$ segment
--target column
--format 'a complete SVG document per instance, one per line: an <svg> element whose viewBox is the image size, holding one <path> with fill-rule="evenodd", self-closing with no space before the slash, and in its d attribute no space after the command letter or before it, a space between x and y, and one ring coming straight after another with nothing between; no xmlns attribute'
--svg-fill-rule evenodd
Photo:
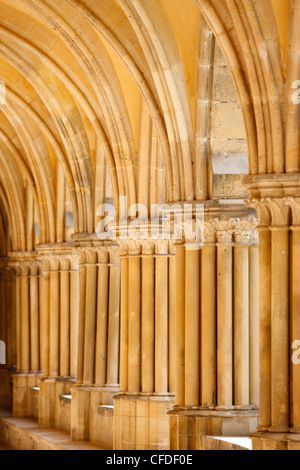
<svg viewBox="0 0 300 470"><path fill-rule="evenodd" d="M85 315L85 320L84 353L84 364L83 385L91 385L94 383L95 373L95 348L96 326L96 316L97 286L97 263L98 265L97 253L92 249L85 249L86 259L86 292Z"/></svg>
<svg viewBox="0 0 300 470"><path fill-rule="evenodd" d="M165 241L157 242L156 246L155 267L155 352L155 393L159 395L169 394L169 339L168 335L169 329L169 306L168 299L169 265L169 252L168 248L169 240Z"/></svg>
<svg viewBox="0 0 300 470"><path fill-rule="evenodd" d="M184 244L176 244L175 252L176 264L176 385L175 389L176 405L180 407L184 406L185 402L185 248Z"/></svg>
<svg viewBox="0 0 300 470"><path fill-rule="evenodd" d="M41 314L43 327L41 334L41 342L43 353L44 371L44 377L48 377L50 374L50 307L50 265L49 261L44 256L41 262L42 270L43 287L42 290L43 297L42 300L42 310Z"/></svg>
<svg viewBox="0 0 300 470"><path fill-rule="evenodd" d="M71 257L70 286L70 356L70 373L72 378L75 379L77 376L78 358L78 346L79 324L79 317L80 295L80 256L73 253Z"/></svg>
<svg viewBox="0 0 300 470"><path fill-rule="evenodd" d="M121 305L120 334L120 393L126 393L128 389L128 315L128 297L129 275L129 265L127 245L126 246L124 242L120 243L121 251L120 249L121 265Z"/></svg>
<svg viewBox="0 0 300 470"><path fill-rule="evenodd" d="M103 250L98 261L98 289L97 312L97 324L96 347L95 381L96 384L103 386L107 383L107 360L108 338L108 317L109 295L109 255L107 250Z"/></svg>
<svg viewBox="0 0 300 470"><path fill-rule="evenodd" d="M60 271L59 273L60 268L59 257L55 255L49 257L50 265L49 283L50 295L49 299L50 303L49 305L50 327L50 339L49 344L50 348L49 355L49 376L52 378L58 378L60 374Z"/></svg>
<svg viewBox="0 0 300 470"><path fill-rule="evenodd" d="M167 413L170 403L174 403L174 396L171 392L171 387L174 388L174 373L175 365L173 361L173 386L170 381L170 351L174 352L174 344L175 336L174 325L171 333L170 318L170 305L169 292L175 292L175 286L170 287L170 251L169 240L139 239L126 240L119 240L121 247L121 381L120 394L114 397L115 409L115 449L137 448L146 450L155 445L168 446L169 420ZM175 270L171 275L174 282Z"/></svg>
<svg viewBox="0 0 300 470"><path fill-rule="evenodd" d="M200 404L200 250L198 245L186 244L185 249L186 258L185 263L186 289L185 287L185 406L192 407L198 407Z"/></svg>
<svg viewBox="0 0 300 470"><path fill-rule="evenodd" d="M244 409L250 406L250 356L249 329L250 325L249 304L249 246L251 233L241 231L235 233L234 258L234 406Z"/></svg>
<svg viewBox="0 0 300 470"><path fill-rule="evenodd" d="M290 288L289 283L290 257L289 240L290 236L289 211L284 201L273 199L269 204L272 217L271 237L272 243L271 253L272 259L272 272L271 307L272 311L271 318L271 331L272 345L271 352L272 364L271 375L272 379L271 400L272 405L271 416L272 427L268 430L271 432L289 432L289 368L290 360L289 337L289 302Z"/></svg>
<svg viewBox="0 0 300 470"><path fill-rule="evenodd" d="M169 392L175 396L176 380L176 266L175 251L175 247L173 243L170 244L169 269Z"/></svg>
<svg viewBox="0 0 300 470"><path fill-rule="evenodd" d="M299 434L300 432L300 396L299 392L300 388L300 363L299 356L300 340L300 299L299 295L300 275L300 225L295 225L300 223L299 217L300 215L300 201L295 204L294 212L297 211L297 219L295 216L294 219L292 229L292 259L291 286L292 290L291 299L291 341L292 348L291 352L292 356L291 367L291 414L290 419L292 427L291 432Z"/></svg>
<svg viewBox="0 0 300 470"><path fill-rule="evenodd" d="M217 248L217 274L218 278L217 285L218 292L217 297L217 309L218 315L217 330L218 358L217 356L218 370L218 376L217 380L218 386L218 409L232 409L233 405L233 251L232 240L233 230L221 230L217 232L218 241Z"/></svg>
<svg viewBox="0 0 300 470"><path fill-rule="evenodd" d="M39 401L39 424L44 427L55 427L62 430L62 422L61 395L69 395L73 381L76 375L77 359L73 357L74 351L74 335L76 335L76 343L78 339L78 311L79 295L78 284L73 285L73 292L71 274L76 263L72 245L66 244L39 245L38 250L42 273L42 281L40 285L40 291L42 298L40 302L41 308L41 347L43 359L43 377L40 382Z"/></svg>
<svg viewBox="0 0 300 470"><path fill-rule="evenodd" d="M36 257L36 253L27 252L23 253L15 252L10 254L10 263L16 271L17 278L16 283L16 325L17 347L17 372L13 377L13 412L14 416L23 417L29 417L35 415L36 411L32 406L32 391L34 387L37 387L40 379L40 354L39 331L40 318L39 305L39 267Z"/></svg>
<svg viewBox="0 0 300 470"><path fill-rule="evenodd" d="M66 256L61 257L60 263L61 267L60 274L60 376L65 378L70 377L70 259Z"/></svg>
<svg viewBox="0 0 300 470"><path fill-rule="evenodd" d="M39 329L39 268L36 263L31 263L30 266L30 345L31 367L31 371L37 373L40 371L40 362Z"/></svg>
<svg viewBox="0 0 300 470"><path fill-rule="evenodd" d="M214 240L210 243L206 236L205 244L201 252L201 346L201 400L202 408L215 409L217 397L217 325L216 302L216 244Z"/></svg>
<svg viewBox="0 0 300 470"><path fill-rule="evenodd" d="M30 316L29 293L29 265L25 263L20 263L21 272L20 281L20 306L21 310L20 315L20 336L21 344L20 342L21 354L21 371L27 374L30 370Z"/></svg>
<svg viewBox="0 0 300 470"><path fill-rule="evenodd" d="M155 382L154 378L155 362L155 261L154 254L155 248L153 244L148 245L144 244L143 246L142 263L142 304L141 309L142 321L141 344L142 351L141 354L142 367L141 378L141 390L143 394L150 395L154 393Z"/></svg>
<svg viewBox="0 0 300 470"><path fill-rule="evenodd" d="M250 385L249 389L250 397L250 405L255 409L259 409L260 398L259 397L259 370L260 366L259 361L259 284L259 256L258 231L256 231L252 244L249 249L249 277L250 281L249 283L250 293L249 298L250 320L250 345L249 349L250 357Z"/></svg>
<svg viewBox="0 0 300 470"><path fill-rule="evenodd" d="M83 383L84 369L84 356L85 334L85 318L86 296L86 271L87 273L86 264L86 259L85 255L84 250L78 250L80 255L80 286L79 308L78 331L78 352L77 375L77 384L80 385Z"/></svg>
<svg viewBox="0 0 300 470"><path fill-rule="evenodd" d="M141 295L141 268L140 245L131 241L129 250L128 269L128 392L132 394L139 394L141 390L141 345L140 341L141 331L141 319L140 315Z"/></svg>
<svg viewBox="0 0 300 470"><path fill-rule="evenodd" d="M120 260L119 256L120 252L118 244L115 246L109 246L108 250L110 259L109 296L108 329L107 365L107 386L117 387L119 383L119 353L120 331Z"/></svg>
<svg viewBox="0 0 300 470"><path fill-rule="evenodd" d="M94 234L84 236L80 235L75 242L77 250L81 257L80 262L80 292L78 330L78 366L77 383L72 388L71 423L72 439L76 441L89 440L104 443L106 436L99 433L99 426L107 426L106 416L111 413L112 398L119 390L120 321L120 267L119 246L109 240L102 242ZM102 406L100 414L98 406ZM106 405L109 409L105 410Z"/></svg>
<svg viewBox="0 0 300 470"><path fill-rule="evenodd" d="M249 204L256 208L260 217L259 240L259 273L260 295L259 315L260 355L260 425L252 437L254 450L273 449L299 450L298 436L299 430L299 362L299 311L298 307L299 287L298 267L299 263L299 246L298 228L300 224L300 199L297 195L299 183L299 175L289 174L282 175L260 175L260 177L248 177L246 181L249 187L250 199Z"/></svg>

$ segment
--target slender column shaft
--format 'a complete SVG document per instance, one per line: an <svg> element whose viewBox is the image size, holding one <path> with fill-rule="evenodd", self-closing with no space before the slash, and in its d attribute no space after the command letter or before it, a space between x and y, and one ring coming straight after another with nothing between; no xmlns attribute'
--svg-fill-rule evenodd
<svg viewBox="0 0 300 470"><path fill-rule="evenodd" d="M204 246L202 250L201 269L201 304L202 308L201 331L201 403L203 407L212 408L216 406L217 392L217 326L216 303L216 245L212 246Z"/></svg>
<svg viewBox="0 0 300 470"><path fill-rule="evenodd" d="M107 382L107 344L108 322L108 308L109 278L109 265L103 266L98 267L98 292L97 315L97 326L96 349L95 379L95 383L99 385L105 385Z"/></svg>
<svg viewBox="0 0 300 470"><path fill-rule="evenodd" d="M27 275L21 276L21 300L20 304L21 312L21 339L22 371L25 372L30 372L30 325L29 302L29 279Z"/></svg>
<svg viewBox="0 0 300 470"><path fill-rule="evenodd" d="M78 359L77 382L78 384L82 384L83 380L84 358L84 343L85 321L85 315L86 293L86 266L80 266L80 291L79 314L78 337Z"/></svg>
<svg viewBox="0 0 300 470"><path fill-rule="evenodd" d="M185 308L185 406L198 406L200 403L200 294L200 250L186 249L186 285Z"/></svg>
<svg viewBox="0 0 300 470"><path fill-rule="evenodd" d="M120 351L120 392L128 392L128 320L129 316L128 309L128 297L129 281L128 277L129 271L129 262L128 258L122 257L121 260L121 328Z"/></svg>
<svg viewBox="0 0 300 470"><path fill-rule="evenodd" d="M155 296L155 261L154 256L144 256L142 259L142 346L142 370L141 374L142 386L142 393L149 394L154 393L154 368L155 346L155 304L154 300Z"/></svg>
<svg viewBox="0 0 300 470"><path fill-rule="evenodd" d="M251 405L257 408L259 405L259 249L258 245L252 245L249 250L250 258L249 274L250 278L249 287L250 285L250 302L249 306L250 312L250 389L250 405Z"/></svg>
<svg viewBox="0 0 300 470"><path fill-rule="evenodd" d="M184 406L185 402L185 249L184 245L177 245L176 248L176 317L176 388L175 393L177 406Z"/></svg>
<svg viewBox="0 0 300 470"><path fill-rule="evenodd" d="M218 347L218 407L230 408L233 404L233 317L232 313L233 309L233 298L232 294L233 286L233 265L232 246L228 245L218 244L218 308L218 331L217 335Z"/></svg>
<svg viewBox="0 0 300 470"><path fill-rule="evenodd" d="M37 373L40 369L39 344L39 300L38 275L31 275L30 280L30 331L31 353L31 370Z"/></svg>
<svg viewBox="0 0 300 470"><path fill-rule="evenodd" d="M235 386L234 403L237 406L249 406L250 402L249 389L250 370L249 349L249 247L246 245L236 245L234 248L234 382Z"/></svg>
<svg viewBox="0 0 300 470"><path fill-rule="evenodd" d="M7 305L8 311L7 322L8 320L7 329L7 340L9 346L7 352L7 367L11 368L16 366L16 305L15 288L14 281L12 277L12 272L7 273Z"/></svg>
<svg viewBox="0 0 300 470"><path fill-rule="evenodd" d="M140 274L141 276L140 256L129 257L129 281L128 304L128 316L129 314L128 323L128 389L130 393L140 393L141 375L141 346L140 341L141 329L140 306Z"/></svg>
<svg viewBox="0 0 300 470"><path fill-rule="evenodd" d="M5 276L4 273L0 273L0 306L1 310L0 325L0 340L3 341L7 344L7 290L6 285L7 281Z"/></svg>
<svg viewBox="0 0 300 470"><path fill-rule="evenodd" d="M96 322L96 304L97 294L96 290L97 282L97 264L93 265L87 265L86 270L86 294L85 317L85 327L84 350L84 384L94 384L95 350Z"/></svg>
<svg viewBox="0 0 300 470"><path fill-rule="evenodd" d="M77 373L78 359L78 337L79 315L80 293L80 274L79 270L72 270L70 273L70 288L71 292L70 299L70 329L71 327L70 336L70 352L71 356L70 361L70 372L72 377L76 377Z"/></svg>
<svg viewBox="0 0 300 470"><path fill-rule="evenodd" d="M271 232L269 228L265 227L259 227L259 285L259 295L260 313L259 317L260 345L260 405L259 428L262 431L267 430L271 424L271 268Z"/></svg>
<svg viewBox="0 0 300 470"><path fill-rule="evenodd" d="M119 380L119 351L120 329L120 267L117 263L110 266L110 277L109 300L109 319L107 363L107 383L111 385L117 385Z"/></svg>
<svg viewBox="0 0 300 470"><path fill-rule="evenodd" d="M174 394L176 386L176 259L174 255L169 257L169 392Z"/></svg>
<svg viewBox="0 0 300 470"><path fill-rule="evenodd" d="M21 372L22 368L22 350L21 323L21 279L17 273L16 278L16 300L17 332L17 371Z"/></svg>
<svg viewBox="0 0 300 470"><path fill-rule="evenodd" d="M63 377L70 377L70 275L69 271L61 271L60 276L60 339L60 375Z"/></svg>
<svg viewBox="0 0 300 470"><path fill-rule="evenodd" d="M42 314L43 318L42 345L44 361L44 376L47 377L50 375L50 274L48 271L44 271L43 280L43 305Z"/></svg>
<svg viewBox="0 0 300 470"><path fill-rule="evenodd" d="M60 374L60 278L59 271L51 271L50 274L50 377L58 377Z"/></svg>
<svg viewBox="0 0 300 470"><path fill-rule="evenodd" d="M272 391L271 395L272 403L272 426L269 431L276 432L287 432L289 429L289 363L290 359L289 342L289 243L289 229L286 227L272 227L272 330Z"/></svg>
<svg viewBox="0 0 300 470"><path fill-rule="evenodd" d="M168 256L156 256L156 283L155 302L156 306L155 327L155 392L158 394L168 393L169 389L168 382L168 308Z"/></svg>
<svg viewBox="0 0 300 470"><path fill-rule="evenodd" d="M41 274L39 277L39 343L40 349L39 347L40 361L40 370L43 371L45 370L45 362L43 346L43 342L44 320L43 308L44 290L44 276Z"/></svg>
<svg viewBox="0 0 300 470"><path fill-rule="evenodd" d="M300 374L299 353L296 352L299 351L300 331L300 298L299 294L300 278L300 227L293 227L292 238L292 303L291 308L292 312L291 317L291 342L293 349L291 354L297 356L293 359L291 367L292 379L291 389L292 391L291 396L292 400L291 421L294 432L300 433Z"/></svg>

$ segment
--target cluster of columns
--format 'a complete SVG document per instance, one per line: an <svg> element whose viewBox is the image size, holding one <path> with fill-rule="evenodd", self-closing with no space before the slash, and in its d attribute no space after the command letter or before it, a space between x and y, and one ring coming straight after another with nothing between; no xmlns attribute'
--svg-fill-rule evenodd
<svg viewBox="0 0 300 470"><path fill-rule="evenodd" d="M16 323L15 306L16 302L15 287L15 273L11 266L9 266L9 258L0 258L0 335L0 408L11 408L11 398L12 394L11 385L11 374L15 373L17 360L16 355Z"/></svg>
<svg viewBox="0 0 300 470"><path fill-rule="evenodd" d="M70 392L71 387L76 380L77 370L78 328L79 290L79 276L78 257L67 244L39 246L39 259L41 267L40 301L41 317L41 326L40 330L43 378L40 382L39 401L39 423L43 426L58 426L57 405L57 397L61 394Z"/></svg>
<svg viewBox="0 0 300 470"><path fill-rule="evenodd" d="M161 396L175 393L175 372L174 368L175 352L175 342L174 301L175 293L174 289L175 261L169 241L138 240L120 242L122 247L121 258L122 283L121 294L122 315L121 320L121 354L120 387L121 393L136 395L141 394L151 395L156 394Z"/></svg>
<svg viewBox="0 0 300 470"><path fill-rule="evenodd" d="M169 428L167 412L174 403L175 385L175 297L175 264L174 247L170 240L139 239L135 240L120 240L121 252L121 323L120 354L120 394L114 398L115 412L115 425L114 448L119 449L135 449L166 448L168 444Z"/></svg>
<svg viewBox="0 0 300 470"><path fill-rule="evenodd" d="M258 242L256 229L257 221L252 214L240 209L236 217L226 216L225 209L222 216L212 217L211 210L206 210L204 226L204 244L200 246L192 240L180 240L176 245L176 404L171 414L171 449L196 449L199 445L198 439L204 435L245 435L255 430L257 424L259 401L259 344L258 336L259 316L258 293ZM194 423L190 427L190 433L185 433L186 419Z"/></svg>
<svg viewBox="0 0 300 470"><path fill-rule="evenodd" d="M16 325L16 373L13 377L13 412L15 416L30 416L31 412L31 404L30 389L37 386L43 365L42 360L40 336L41 319L40 296L40 272L36 254L35 252L27 252L25 253L14 253L10 254L10 265L13 269L15 273L15 291L16 299L15 303Z"/></svg>
<svg viewBox="0 0 300 470"><path fill-rule="evenodd" d="M95 440L94 434L97 426L94 421L97 414L97 407L103 405L112 406L112 396L119 392L119 364L120 320L120 279L121 271L119 253L119 247L116 243L108 241L104 243L94 240L76 242L76 249L80 256L80 296L78 318L79 325L78 336L78 363L76 384L72 389L71 433L74 440Z"/></svg>
<svg viewBox="0 0 300 470"><path fill-rule="evenodd" d="M204 223L207 234L203 248L187 244L176 245L177 305L176 303L177 359L176 402L177 406L202 407L208 409L224 409L229 410L239 406L245 409L251 406L258 407L258 349L256 344L258 328L258 305L256 298L258 287L258 244L254 236L255 222L230 220L215 220Z"/></svg>
<svg viewBox="0 0 300 470"><path fill-rule="evenodd" d="M250 192L251 199L249 204L257 209L259 217L260 293L259 291L260 310L260 413L258 433L253 434L253 444L255 449L273 448L293 448L297 445L297 436L293 439L294 434L299 434L300 430L300 364L298 351L300 343L299 312L299 270L300 254L299 250L300 242L300 208L299 175L292 175L269 176L263 175L246 179Z"/></svg>
<svg viewBox="0 0 300 470"><path fill-rule="evenodd" d="M11 253L9 262L15 273L16 351L16 371L14 375L13 410L15 416L38 416L40 426L69 430L74 440L94 440L93 434L96 427L93 422L93 416L98 405L112 405L112 396L119 392L120 294L120 281L121 271L118 244L110 241L103 243L95 236L86 237L78 236L78 241L70 243L39 245L36 252L20 253ZM63 415L66 410L61 408L61 397L69 398L70 411L69 424ZM8 294L2 275L0 282L2 304L7 306ZM8 316L1 315L1 322L6 325ZM33 411L34 396L37 396L37 409ZM14 308L13 298L10 307Z"/></svg>

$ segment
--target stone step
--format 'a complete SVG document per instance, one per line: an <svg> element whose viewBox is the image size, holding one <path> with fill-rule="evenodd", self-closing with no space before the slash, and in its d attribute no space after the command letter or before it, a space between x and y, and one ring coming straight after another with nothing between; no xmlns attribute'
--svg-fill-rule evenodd
<svg viewBox="0 0 300 470"><path fill-rule="evenodd" d="M95 444L86 442L72 442L69 435L67 433L53 429L43 428L39 427L36 420L28 418L18 418L12 417L11 413L0 409L0 438L1 446L5 447L9 447L13 450L90 450L110 450Z"/></svg>
<svg viewBox="0 0 300 470"><path fill-rule="evenodd" d="M252 451L252 442L250 438L232 437L230 438L222 437L204 436L200 438L200 450L204 450L206 451L210 450L217 451Z"/></svg>

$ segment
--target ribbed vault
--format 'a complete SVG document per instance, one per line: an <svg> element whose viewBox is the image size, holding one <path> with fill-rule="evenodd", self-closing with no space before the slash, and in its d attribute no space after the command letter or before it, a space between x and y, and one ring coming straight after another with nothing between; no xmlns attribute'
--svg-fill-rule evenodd
<svg viewBox="0 0 300 470"><path fill-rule="evenodd" d="M129 205L140 202L141 186L152 184L150 172L143 172L142 165L151 166L151 162L143 160L146 139L166 175L155 184L166 186L165 201L207 199L207 153L197 144L201 138L201 124L197 118L203 91L196 89L197 76L190 78L192 66L196 69L204 38L202 12L223 51L235 82L244 117L249 153L249 170L251 174L280 173L287 171L299 171L300 163L295 155L295 134L288 129L282 113L290 97L285 96L286 65L290 83L296 74L294 60L285 65L286 47L277 12L271 0L256 1L252 0L197 0L188 2L187 14L196 19L195 44L191 46L192 65L186 63L183 41L179 34L178 19L173 15L168 0L143 1L115 0L88 1L68 0L58 3L51 0L3 0L1 4L0 25L0 78L6 85L6 104L1 107L1 190L5 207L12 225L14 250L26 250L25 192L16 189L26 185L34 202L34 210L39 226L40 243L63 241L59 197L70 197L76 233L93 233L96 227L96 209L106 196L95 188L108 179L101 162L104 157L109 172L114 202L117 209L120 196L127 196ZM157 187L152 203L160 201L164 189ZM292 111L288 116L289 129L295 128ZM66 185L68 196L61 190L61 182ZM300 12L295 8L294 25ZM145 118L149 125L145 136ZM291 151L286 152L285 138ZM188 28L183 19L181 28Z"/></svg>

